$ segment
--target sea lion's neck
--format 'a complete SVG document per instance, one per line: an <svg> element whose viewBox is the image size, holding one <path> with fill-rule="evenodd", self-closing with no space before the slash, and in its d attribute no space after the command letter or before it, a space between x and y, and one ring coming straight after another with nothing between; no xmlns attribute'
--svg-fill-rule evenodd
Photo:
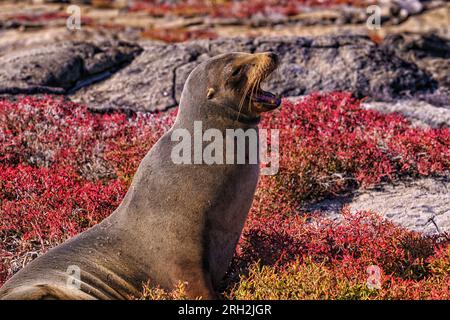
<svg viewBox="0 0 450 320"><path fill-rule="evenodd" d="M217 129L223 131L230 128L246 130L251 128L256 129L260 121L260 116L249 116L232 108L221 105L209 105L206 107L201 107L191 108L188 106L180 106L179 112L174 127L177 128L184 128L190 131L193 129L195 122L201 122L203 129Z"/></svg>

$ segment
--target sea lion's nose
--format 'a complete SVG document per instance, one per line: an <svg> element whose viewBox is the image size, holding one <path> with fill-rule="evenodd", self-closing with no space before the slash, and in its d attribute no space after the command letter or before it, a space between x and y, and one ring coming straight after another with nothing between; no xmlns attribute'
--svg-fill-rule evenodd
<svg viewBox="0 0 450 320"><path fill-rule="evenodd" d="M267 56L276 64L278 64L279 58L277 54L273 52L267 52Z"/></svg>

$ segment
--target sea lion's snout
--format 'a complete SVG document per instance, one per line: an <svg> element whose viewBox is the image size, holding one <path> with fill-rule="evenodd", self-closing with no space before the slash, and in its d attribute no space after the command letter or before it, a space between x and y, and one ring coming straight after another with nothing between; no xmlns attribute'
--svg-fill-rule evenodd
<svg viewBox="0 0 450 320"><path fill-rule="evenodd" d="M272 61L275 65L278 65L279 59L278 55L272 52L268 52L267 54L268 56Z"/></svg>
<svg viewBox="0 0 450 320"><path fill-rule="evenodd" d="M263 53L256 53L255 56L256 63L253 71L250 72L249 81L254 87L250 95L250 99L252 103L252 111L258 113L270 111L279 107L281 103L281 99L279 96L267 91L262 90L260 84L278 67L279 61L278 55L272 52L265 52Z"/></svg>
<svg viewBox="0 0 450 320"><path fill-rule="evenodd" d="M268 68L268 71L270 71L270 73L278 67L279 61L279 57L276 53L272 52L264 52L262 53L256 53L254 54L259 63Z"/></svg>

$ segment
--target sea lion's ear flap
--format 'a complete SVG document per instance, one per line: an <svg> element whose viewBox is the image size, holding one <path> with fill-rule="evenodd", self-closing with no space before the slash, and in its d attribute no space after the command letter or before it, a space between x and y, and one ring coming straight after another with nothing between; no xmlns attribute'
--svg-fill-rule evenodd
<svg viewBox="0 0 450 320"><path fill-rule="evenodd" d="M215 91L213 88L208 88L207 93L207 99L211 99L214 95Z"/></svg>

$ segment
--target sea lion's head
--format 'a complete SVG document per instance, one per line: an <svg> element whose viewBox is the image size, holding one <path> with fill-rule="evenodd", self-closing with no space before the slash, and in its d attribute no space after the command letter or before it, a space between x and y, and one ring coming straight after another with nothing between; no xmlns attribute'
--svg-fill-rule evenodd
<svg viewBox="0 0 450 320"><path fill-rule="evenodd" d="M197 108L199 112L208 113L212 110L225 110L225 114L239 120L245 120L258 119L261 113L273 110L280 106L281 99L274 94L261 89L261 83L278 67L278 56L271 52L256 53L252 54L248 53L234 52L220 55L212 58L202 63L193 70L187 80L182 94L181 107L186 104Z"/></svg>

